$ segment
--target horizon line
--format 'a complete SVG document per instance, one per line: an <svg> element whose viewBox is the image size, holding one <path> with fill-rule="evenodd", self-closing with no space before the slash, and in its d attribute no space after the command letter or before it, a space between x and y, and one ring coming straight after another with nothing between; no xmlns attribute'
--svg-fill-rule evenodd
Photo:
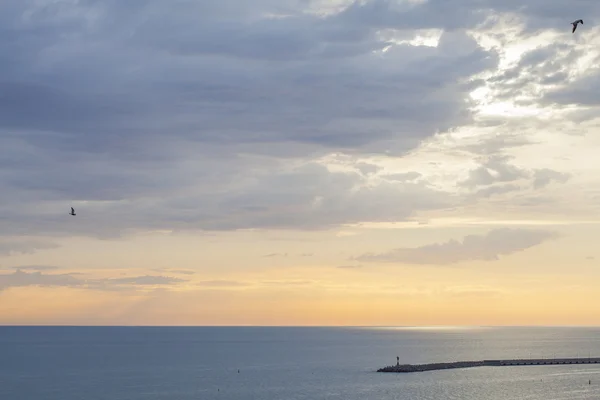
<svg viewBox="0 0 600 400"><path fill-rule="evenodd" d="M456 329L491 328L600 328L600 325L255 325L251 324L243 325L212 325L184 324L154 325L150 324L136 325L112 324L88 324L84 325L70 324L4 324L0 323L0 328L5 327L108 327L131 328L230 328L339 328L382 329L443 329L447 330Z"/></svg>

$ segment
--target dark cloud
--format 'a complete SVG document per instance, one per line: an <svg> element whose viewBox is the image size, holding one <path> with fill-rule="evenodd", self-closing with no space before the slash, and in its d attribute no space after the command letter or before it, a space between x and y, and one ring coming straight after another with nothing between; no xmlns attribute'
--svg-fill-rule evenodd
<svg viewBox="0 0 600 400"><path fill-rule="evenodd" d="M74 217L63 216L51 209L42 217L22 212L1 226L0 230L9 233L28 234L35 231L47 234L117 235L132 228L186 230L221 230L257 228L303 229L308 230L332 228L345 223L357 223L365 221L389 222L406 220L419 210L435 209L451 205L454 199L422 182L416 183L405 182L370 184L362 174L354 172L333 172L321 164L311 163L295 168L281 166L279 172L256 170L252 179L246 178L234 185L226 183L211 187L200 187L181 192L170 192L167 198L135 201L123 201L76 205L78 216Z"/></svg>
<svg viewBox="0 0 600 400"><path fill-rule="evenodd" d="M401 131L415 139L434 133L436 129L453 126L465 119L464 91L454 80L494 66L496 61L463 33L449 33L443 36L439 48L417 48L400 44L381 56L372 52L389 44L375 38L376 25L362 24L363 35L350 34L354 29L346 19L339 16L324 19L302 14L282 19L241 20L239 14L209 23L199 23L197 2L180 2L177 11L154 0L137 7L80 3L71 16L77 23L65 23L58 8L48 7L43 16L17 25L13 45L19 49L20 38L50 20L55 29L43 32L45 39L36 49L38 73L6 81L2 86L0 102L4 127L60 132L52 141L68 145L68 140L77 137L70 147L96 152L101 149L117 152L121 146L141 142L151 132L167 137L176 134L204 142L229 143L284 141L304 142L338 148L363 146ZM352 123L361 121L379 124L380 128L368 135ZM236 58L254 59L273 63L248 64L236 62ZM418 97L396 96L402 89L421 93ZM23 14L37 7L24 2L22 7ZM97 12L91 29L85 16ZM269 11L268 5L257 3L256 10ZM437 117L435 121L427 117L434 110ZM65 39L66 33L78 39Z"/></svg>
<svg viewBox="0 0 600 400"><path fill-rule="evenodd" d="M402 2L395 0L357 0L340 15L355 24L381 28L384 27L402 30L429 29L460 30L458 29L488 28L496 22L499 13L509 13L522 19L523 23L522 30L524 34L531 35L544 30L553 30L571 35L570 21L579 18L583 18L589 27L600 14L600 5L592 0L578 0L574 11L573 4L555 3L542 0L533 0L526 3L516 0L432 0L420 2Z"/></svg>
<svg viewBox="0 0 600 400"><path fill-rule="evenodd" d="M432 264L443 265L476 260L493 261L498 260L500 256L508 255L522 251L558 237L558 233L541 230L513 229L506 228L493 230L485 235L473 235L465 236L462 241L452 240L444 243L427 245L414 248L399 248L386 253L376 254L369 253L360 256L355 259L362 262L374 262L420 264Z"/></svg>
<svg viewBox="0 0 600 400"><path fill-rule="evenodd" d="M376 186L366 179L381 171L377 165L361 162L353 166L360 174L333 172L312 161L334 152L355 155L403 155L434 135L474 122L470 91L489 83L498 98L514 96L532 85L560 85L566 78L565 61L580 54L574 45L554 44L529 52L516 67L487 81L479 74L497 69L499 53L481 47L466 31L494 29L501 12L516 13L525 20L525 34L545 29L565 30L565 39L571 36L563 7L538 0L525 4L511 0L433 0L417 3L384 0L346 1L324 13L315 12L321 3L307 0L202 0L179 0L175 5L159 0L54 2L26 0L4 0L0 6L0 186L0 235L87 235L113 237L145 229L216 230L247 228L284 228L321 229L347 223L402 220L421 210L448 206L448 194L413 181L419 176L389 176ZM482 169L473 172L471 182L510 182L516 171L505 170L493 178ZM440 32L438 47L408 44L426 28ZM595 2L583 0L576 7L591 21L600 11ZM77 218L65 219L71 204L79 210ZM556 92L556 99L570 97Z"/></svg>
<svg viewBox="0 0 600 400"><path fill-rule="evenodd" d="M0 91L0 189L7 194L0 202L7 222L0 227L0 235L73 234L104 236L123 234L130 230L170 227L177 229L232 229L240 227L316 225L315 219L304 222L310 201L319 196L327 203L350 204L346 214L358 206L349 191L336 194L315 193L316 186L295 176L275 193L261 194L253 190L268 187L285 177L271 173L291 159L310 158L331 152L403 154L433 134L470 122L471 116L468 92L474 88L468 82L472 75L497 66L497 55L486 51L457 28L443 33L438 47L393 44L378 33L385 27L400 26L431 7L401 8L387 2L355 3L340 12L323 16L304 12L314 7L311 2L259 0L250 6L235 0L179 1L176 7L157 0L122 2L113 1L45 2L6 0L1 4ZM336 212L323 226L361 220L372 212L362 209L360 217ZM387 192L402 193L403 189L383 188L360 192L358 197L375 198ZM63 218L71 204L81 211L75 221ZM356 166L366 176L378 171L378 167L364 163ZM314 178L338 180L341 175L321 171ZM295 216L283 217L283 208L298 210L299 205L306 209ZM376 218L398 218L382 211ZM268 14L287 15L272 19Z"/></svg>

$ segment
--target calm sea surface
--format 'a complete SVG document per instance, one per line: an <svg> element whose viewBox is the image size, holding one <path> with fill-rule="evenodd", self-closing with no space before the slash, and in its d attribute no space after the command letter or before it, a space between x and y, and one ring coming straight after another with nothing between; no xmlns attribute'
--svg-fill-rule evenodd
<svg viewBox="0 0 600 400"><path fill-rule="evenodd" d="M335 399L354 400L405 399L409 400L432 399L531 399L600 399L600 366L550 366L488 367L407 374L374 373L377 368L396 363L397 354L403 363L417 363L506 358L600 356L600 328L471 328L439 329L361 328L232 328L58 327L0 327L0 400L61 400L238 399L251 400Z"/></svg>

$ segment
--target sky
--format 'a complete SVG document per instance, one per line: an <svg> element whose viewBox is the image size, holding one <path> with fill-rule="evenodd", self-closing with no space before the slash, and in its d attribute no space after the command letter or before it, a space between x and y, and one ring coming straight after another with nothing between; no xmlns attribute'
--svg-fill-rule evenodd
<svg viewBox="0 0 600 400"><path fill-rule="evenodd" d="M368 326L495 325L599 325L600 141L600 9L599 1L508 0L2 0L0 10L0 325L339 325ZM573 34L570 23L581 17L584 21Z"/></svg>

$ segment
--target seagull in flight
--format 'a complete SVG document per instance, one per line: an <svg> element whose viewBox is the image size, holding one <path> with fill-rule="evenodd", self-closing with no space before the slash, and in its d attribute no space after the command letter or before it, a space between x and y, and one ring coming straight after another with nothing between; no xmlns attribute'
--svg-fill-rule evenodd
<svg viewBox="0 0 600 400"><path fill-rule="evenodd" d="M72 206L71 209L70 215L75 216L76 215L75 212L74 208Z"/></svg>
<svg viewBox="0 0 600 400"><path fill-rule="evenodd" d="M572 33L574 33L576 29L578 24L580 23L583 24L583 20L582 19L578 19L580 20L577 20L571 23L573 26Z"/></svg>

